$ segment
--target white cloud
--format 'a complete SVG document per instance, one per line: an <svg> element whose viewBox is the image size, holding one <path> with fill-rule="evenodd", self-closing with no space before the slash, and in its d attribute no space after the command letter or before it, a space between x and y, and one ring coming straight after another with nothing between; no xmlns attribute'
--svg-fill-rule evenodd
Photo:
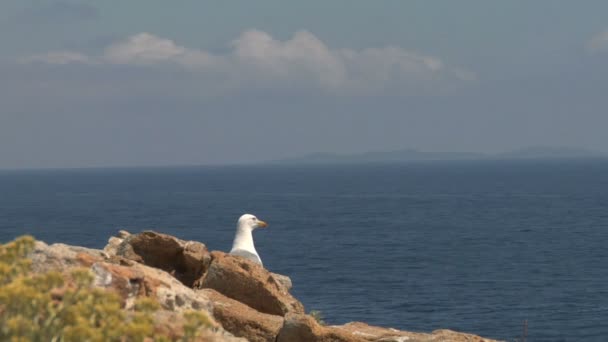
<svg viewBox="0 0 608 342"><path fill-rule="evenodd" d="M175 60L176 57L184 54L187 49L183 47L178 46L172 41L168 39L163 39L148 33L141 33L130 37L126 40L112 45L106 48L103 59L109 63L124 64L152 64L160 62Z"/></svg>
<svg viewBox="0 0 608 342"><path fill-rule="evenodd" d="M444 81L470 81L476 78L473 72L446 65L442 60L436 57L424 55L397 47L372 48L360 50L346 49L332 49L311 33L306 31L296 32L291 39L284 41L277 40L267 33L256 30L250 30L242 33L239 38L231 43L231 51L222 55L213 54L203 50L181 46L169 39L162 38L149 33L140 33L106 47L100 56L90 56L71 51L53 52L26 58L25 63L38 62L52 64L68 64L72 63L110 65L131 65L144 66L171 65L202 73L213 73L234 86L268 85L272 86L297 85L320 87L324 90L342 92L379 90L403 86L425 88L421 83Z"/></svg>
<svg viewBox="0 0 608 342"><path fill-rule="evenodd" d="M347 71L343 60L332 51L321 41L309 32L303 31L295 33L292 39L283 42L275 40L265 32L251 30L243 33L238 39L233 42L233 64L257 77L263 76L274 79L310 79L318 81L321 85L329 87L338 86L347 81Z"/></svg>
<svg viewBox="0 0 608 342"><path fill-rule="evenodd" d="M599 33L592 37L587 44L587 49L591 52L608 51L608 30Z"/></svg>
<svg viewBox="0 0 608 342"><path fill-rule="evenodd" d="M148 33L141 33L132 36L125 40L111 45L105 49L104 53L101 59L104 63L118 64L151 65L162 63L170 63L193 68L203 68L216 67L219 62L219 58L201 50L190 49L178 45L174 42L168 39L161 38Z"/></svg>

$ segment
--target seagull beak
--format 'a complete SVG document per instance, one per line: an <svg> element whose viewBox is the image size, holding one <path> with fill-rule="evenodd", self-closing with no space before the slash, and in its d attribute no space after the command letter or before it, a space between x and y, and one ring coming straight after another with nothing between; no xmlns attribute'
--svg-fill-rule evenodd
<svg viewBox="0 0 608 342"><path fill-rule="evenodd" d="M258 223L258 227L265 228L269 225L264 221L260 220L258 220L257 223Z"/></svg>

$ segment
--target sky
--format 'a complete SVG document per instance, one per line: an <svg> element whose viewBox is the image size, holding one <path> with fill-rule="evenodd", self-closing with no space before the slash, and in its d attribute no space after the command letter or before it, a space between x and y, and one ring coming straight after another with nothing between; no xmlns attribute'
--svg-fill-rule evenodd
<svg viewBox="0 0 608 342"><path fill-rule="evenodd" d="M292 157L317 152L353 153L411 148L426 151L463 151L496 153L532 146L572 146L608 153L608 2L603 0L569 1L563 0L459 1L397 0L219 1L185 0L174 2L155 0L4 0L0 4L0 168L51 168L214 164L252 162Z"/></svg>

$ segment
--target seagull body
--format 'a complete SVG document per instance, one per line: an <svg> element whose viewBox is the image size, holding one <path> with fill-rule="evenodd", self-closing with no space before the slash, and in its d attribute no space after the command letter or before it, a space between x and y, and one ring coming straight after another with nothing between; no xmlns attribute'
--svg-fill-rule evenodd
<svg viewBox="0 0 608 342"><path fill-rule="evenodd" d="M237 223L236 233L232 247L232 248L229 254L243 257L263 265L261 260L255 248L252 235L253 230L257 228L263 228L267 227L267 223L250 214L244 214L239 219Z"/></svg>

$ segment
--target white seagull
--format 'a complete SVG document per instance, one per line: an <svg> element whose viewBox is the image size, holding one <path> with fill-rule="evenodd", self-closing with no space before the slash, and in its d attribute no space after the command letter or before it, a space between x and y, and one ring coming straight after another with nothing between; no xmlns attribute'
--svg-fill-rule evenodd
<svg viewBox="0 0 608 342"><path fill-rule="evenodd" d="M264 228L268 226L267 223L250 214L244 214L238 219L236 233L232 247L232 248L229 254L243 257L263 265L261 260L255 248L252 235L252 231L257 228Z"/></svg>

